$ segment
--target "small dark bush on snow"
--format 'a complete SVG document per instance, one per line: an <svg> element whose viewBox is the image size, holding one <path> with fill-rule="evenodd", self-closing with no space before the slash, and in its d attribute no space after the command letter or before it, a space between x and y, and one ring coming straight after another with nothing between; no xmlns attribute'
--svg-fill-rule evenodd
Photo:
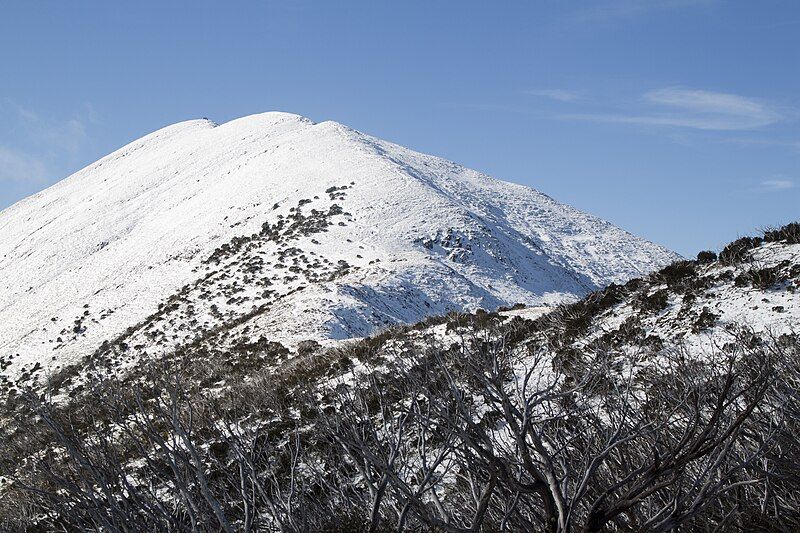
<svg viewBox="0 0 800 533"><path fill-rule="evenodd" d="M717 258L717 255L714 251L702 251L697 254L697 262L702 264L706 264L714 262Z"/></svg>
<svg viewBox="0 0 800 533"><path fill-rule="evenodd" d="M731 265L736 264L744 260L750 250L754 249L761 245L763 241L760 237L743 237L729 244L719 253L719 261L725 264Z"/></svg>
<svg viewBox="0 0 800 533"><path fill-rule="evenodd" d="M794 222L777 229L764 231L764 242L777 242L784 241L788 244L800 244L800 222Z"/></svg>

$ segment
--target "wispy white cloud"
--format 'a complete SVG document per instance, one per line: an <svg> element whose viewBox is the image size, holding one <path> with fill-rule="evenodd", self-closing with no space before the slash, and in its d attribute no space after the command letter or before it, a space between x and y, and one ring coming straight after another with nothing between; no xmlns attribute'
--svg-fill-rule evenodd
<svg viewBox="0 0 800 533"><path fill-rule="evenodd" d="M749 129L768 125L778 121L782 118L781 113L759 100L733 94L680 88L666 88L648 92L644 96L645 100L654 103L697 114L699 120L706 119L711 124L722 124L723 128L712 129L725 129L724 124L731 129Z"/></svg>
<svg viewBox="0 0 800 533"><path fill-rule="evenodd" d="M660 89L645 93L641 98L646 108L645 112L640 114L573 114L561 116L562 119L678 127L706 130L732 131L757 129L780 121L784 117L778 110L760 100L733 94L673 87Z"/></svg>
<svg viewBox="0 0 800 533"><path fill-rule="evenodd" d="M627 20L653 13L671 10L707 6L717 3L717 0L606 0L589 6L576 9L572 14L571 18L574 22L583 23L606 23Z"/></svg>
<svg viewBox="0 0 800 533"><path fill-rule="evenodd" d="M795 150L800 151L800 141L796 140L772 139L734 138L736 139L728 139L724 141L742 146L766 146L787 147Z"/></svg>
<svg viewBox="0 0 800 533"><path fill-rule="evenodd" d="M86 124L96 121L96 115L91 107L87 103L81 111L66 119L45 118L39 113L7 100L6 107L10 110L19 133L23 135L30 144L46 147L50 151L62 151L71 154L77 153L87 140Z"/></svg>
<svg viewBox="0 0 800 533"><path fill-rule="evenodd" d="M759 185L758 190L762 192L769 192L784 191L793 189L798 185L792 180L781 178L774 178L772 179L763 180Z"/></svg>
<svg viewBox="0 0 800 533"><path fill-rule="evenodd" d="M571 102L578 101L583 99L583 94L577 91L562 89L539 89L535 90L529 90L525 91L525 94L552 99L563 102Z"/></svg>
<svg viewBox="0 0 800 533"><path fill-rule="evenodd" d="M4 125L4 131L0 137L0 182L26 183L36 187L46 184L48 177L59 174L55 169L67 162L74 160L88 142L87 125L97 121L97 117L91 106L87 105L67 119L47 117L7 99L1 99L0 104L0 119Z"/></svg>
<svg viewBox="0 0 800 533"><path fill-rule="evenodd" d="M8 182L17 183L28 183L36 185L44 183L47 173L47 169L45 163L40 159L24 152L7 146L0 145L0 183Z"/></svg>

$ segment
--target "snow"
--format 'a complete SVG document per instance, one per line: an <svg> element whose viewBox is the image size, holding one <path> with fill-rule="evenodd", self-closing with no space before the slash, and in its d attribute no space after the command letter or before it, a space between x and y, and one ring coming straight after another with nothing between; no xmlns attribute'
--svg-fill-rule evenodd
<svg viewBox="0 0 800 533"><path fill-rule="evenodd" d="M166 350L246 316L230 329L232 336L261 335L290 344L306 339L330 340L362 336L391 324L413 322L432 314L521 303L542 306L575 299L599 287L639 276L677 259L677 255L527 187L499 181L439 158L414 152L332 122L315 123L297 115L272 112L245 117L220 125L204 119L175 124L139 139L43 191L0 212L0 357L14 359L4 373L13 377L38 362L48 372L74 362L126 332L142 354ZM238 237L258 234L265 222L271 227L296 215L298 208L306 218L315 209L328 225L322 231L281 231L277 238L259 238L216 263L205 262L218 248ZM171 296L176 305L152 317ZM264 261L251 272L245 267L254 261Z"/></svg>
<svg viewBox="0 0 800 533"><path fill-rule="evenodd" d="M645 288L649 295L659 290L668 290L667 306L655 314L639 313L631 297L606 311L595 319L592 333L580 340L580 344L587 344L619 328L630 318L638 318L637 325L643 328L646 334L660 338L669 346L680 346L699 359L708 360L726 344L733 341L743 328L757 335L776 338L788 334L796 334L800 318L800 298L796 290L800 287L800 280L790 278L766 287L760 287L747 283L737 284L734 279L754 269L780 268L782 264L786 273L800 265L800 245L775 242L763 244L751 251L747 259L735 265L723 265L718 262L698 267L699 276L710 281L709 286L697 292L694 298L688 301L683 295L671 292L666 284L654 284L650 281ZM714 314L714 322L707 327L697 328L695 322L704 310ZM634 344L629 347L634 351L641 348Z"/></svg>

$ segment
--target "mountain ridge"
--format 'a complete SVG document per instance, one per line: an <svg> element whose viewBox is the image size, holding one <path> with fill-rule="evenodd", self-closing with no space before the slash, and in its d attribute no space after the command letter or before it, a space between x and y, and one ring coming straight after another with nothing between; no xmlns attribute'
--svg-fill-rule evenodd
<svg viewBox="0 0 800 533"><path fill-rule="evenodd" d="M323 341L365 335L390 324L416 321L430 314L522 303L537 305L575 299L610 282L622 281L669 263L678 256L527 187L502 182L442 159L408 150L331 121L316 123L298 115L272 112L245 117L218 125L206 119L186 121L164 128L132 142L51 187L0 212L0 271L5 281L0 300L0 318L10 325L0 335L0 351L27 361L56 361L60 365L87 353L158 312L167 299L207 275L211 280L159 329L173 346L190 339L183 321L191 310L199 328L213 328L267 306L252 327L260 327L277 340L291 344L307 338ZM218 263L207 260L227 245Z"/></svg>

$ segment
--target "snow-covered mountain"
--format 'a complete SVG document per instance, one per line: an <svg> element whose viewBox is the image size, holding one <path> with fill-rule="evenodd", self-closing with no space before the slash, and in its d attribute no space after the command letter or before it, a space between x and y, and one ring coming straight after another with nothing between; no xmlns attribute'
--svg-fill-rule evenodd
<svg viewBox="0 0 800 533"><path fill-rule="evenodd" d="M211 334L230 340L256 333L292 346L302 339L333 340L366 335L386 325L420 320L428 315L516 304L540 305L575 299L612 282L625 282L678 259L673 253L527 187L498 181L439 158L418 153L331 122L315 123L298 115L266 112L218 125L204 119L172 125L137 140L60 182L0 213L0 361L7 376L53 371L103 347L128 357L160 353Z"/></svg>

